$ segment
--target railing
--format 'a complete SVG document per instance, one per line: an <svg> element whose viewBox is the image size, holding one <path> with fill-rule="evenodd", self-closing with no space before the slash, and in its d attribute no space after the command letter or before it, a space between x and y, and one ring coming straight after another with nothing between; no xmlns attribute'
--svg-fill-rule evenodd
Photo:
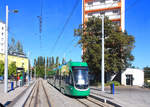
<svg viewBox="0 0 150 107"><path fill-rule="evenodd" d="M99 9L108 8L117 7L121 7L121 3L119 2L114 2L112 3L107 3L101 4L89 5L85 5L85 10L90 10Z"/></svg>

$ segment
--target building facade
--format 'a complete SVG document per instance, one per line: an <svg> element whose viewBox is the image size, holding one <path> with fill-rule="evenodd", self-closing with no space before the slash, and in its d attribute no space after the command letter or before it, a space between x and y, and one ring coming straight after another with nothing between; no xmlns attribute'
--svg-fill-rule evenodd
<svg viewBox="0 0 150 107"><path fill-rule="evenodd" d="M125 0L83 0L83 17L82 15L83 19L83 23L87 21L88 19L89 18L93 16L95 16L95 17L103 15L106 16L115 23L119 25L120 27L120 31L121 29L124 33L125 29Z"/></svg>
<svg viewBox="0 0 150 107"><path fill-rule="evenodd" d="M29 62L27 57L19 56L12 55L8 55L8 67L10 63L11 64L13 62L17 63L16 64L16 67L19 68L23 68L26 73L28 69L28 66ZM5 61L5 55L4 54L0 54L0 61L1 59L4 63Z"/></svg>
<svg viewBox="0 0 150 107"><path fill-rule="evenodd" d="M5 23L1 21L0 22L0 53L3 53L4 55L5 49Z"/></svg>
<svg viewBox="0 0 150 107"><path fill-rule="evenodd" d="M139 69L127 68L126 70L122 72L121 77L121 84L126 86L127 85L142 86L144 85L144 71Z"/></svg>

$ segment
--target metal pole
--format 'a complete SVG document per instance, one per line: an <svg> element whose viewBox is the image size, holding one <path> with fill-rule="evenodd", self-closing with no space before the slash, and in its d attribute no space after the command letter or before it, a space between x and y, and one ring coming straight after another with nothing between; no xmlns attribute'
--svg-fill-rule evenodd
<svg viewBox="0 0 150 107"><path fill-rule="evenodd" d="M46 60L45 62L45 81L46 79Z"/></svg>
<svg viewBox="0 0 150 107"><path fill-rule="evenodd" d="M29 81L30 83L29 78L29 51L28 53L28 67L27 74L28 80L28 84L29 86Z"/></svg>
<svg viewBox="0 0 150 107"><path fill-rule="evenodd" d="M32 69L31 69L31 72L30 72L30 80L32 80ZM31 67L32 68L32 67Z"/></svg>
<svg viewBox="0 0 150 107"><path fill-rule="evenodd" d="M5 36L5 66L4 79L4 92L7 93L8 91L8 5L6 5L6 23Z"/></svg>
<svg viewBox="0 0 150 107"><path fill-rule="evenodd" d="M84 1L82 0L82 25L84 22L83 23L84 20L84 9L83 11L84 7Z"/></svg>
<svg viewBox="0 0 150 107"><path fill-rule="evenodd" d="M34 79L36 79L36 63L35 66L34 75Z"/></svg>
<svg viewBox="0 0 150 107"><path fill-rule="evenodd" d="M101 20L102 18L102 56L101 69L101 83L102 87L101 85L102 89L101 89L104 93L104 16L102 16Z"/></svg>

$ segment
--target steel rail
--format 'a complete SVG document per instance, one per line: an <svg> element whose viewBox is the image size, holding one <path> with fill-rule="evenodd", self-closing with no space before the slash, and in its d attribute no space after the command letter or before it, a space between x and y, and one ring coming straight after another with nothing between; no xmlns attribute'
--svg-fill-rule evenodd
<svg viewBox="0 0 150 107"><path fill-rule="evenodd" d="M38 101L39 88L39 80L36 82L38 82L37 85L38 83L37 90L35 98L34 107L37 107Z"/></svg>
<svg viewBox="0 0 150 107"><path fill-rule="evenodd" d="M34 88L35 89L37 82L36 82L33 88L29 94L29 95L23 105L23 107L25 107L30 97L31 97L32 100L31 92L32 94L32 91L34 96L34 94L33 89L35 92ZM30 103L29 102L29 104L30 104ZM29 105L29 107L30 107L30 106Z"/></svg>
<svg viewBox="0 0 150 107"><path fill-rule="evenodd" d="M47 101L49 107L52 107L48 97L47 92L43 84L42 80L41 79L42 86L46 97Z"/></svg>

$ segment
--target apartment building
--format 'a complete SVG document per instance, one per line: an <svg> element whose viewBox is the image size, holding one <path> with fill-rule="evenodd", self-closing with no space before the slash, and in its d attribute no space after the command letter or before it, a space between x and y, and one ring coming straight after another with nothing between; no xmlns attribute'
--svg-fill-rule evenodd
<svg viewBox="0 0 150 107"><path fill-rule="evenodd" d="M120 31L121 29L124 33L125 29L125 0L83 0L83 22L86 22L88 19L89 18L93 16L95 16L95 17L103 15L106 16L115 23L119 25L120 27Z"/></svg>
<svg viewBox="0 0 150 107"><path fill-rule="evenodd" d="M3 53L4 55L5 49L5 23L1 21L0 22L0 53Z"/></svg>
<svg viewBox="0 0 150 107"><path fill-rule="evenodd" d="M8 55L8 65L12 63L13 62L17 63L16 64L16 67L19 68L23 68L26 73L28 69L28 67L29 61L27 57L23 56L13 55ZM5 54L1 54L0 52L0 60L4 62L5 60Z"/></svg>

